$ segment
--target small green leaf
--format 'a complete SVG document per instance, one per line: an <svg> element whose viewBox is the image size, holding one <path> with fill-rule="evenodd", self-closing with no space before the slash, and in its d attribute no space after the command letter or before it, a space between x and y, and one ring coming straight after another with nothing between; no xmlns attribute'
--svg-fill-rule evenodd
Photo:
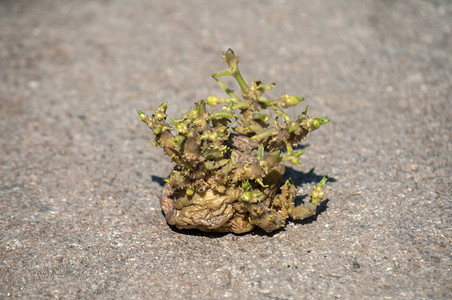
<svg viewBox="0 0 452 300"><path fill-rule="evenodd" d="M261 140L269 137L278 133L276 130L269 130L271 131L267 131L256 135L250 138L250 140Z"/></svg>
<svg viewBox="0 0 452 300"><path fill-rule="evenodd" d="M258 160L262 160L262 159L264 155L264 145L262 144L260 144L258 150Z"/></svg>
<svg viewBox="0 0 452 300"><path fill-rule="evenodd" d="M265 185L260 178L257 178L255 181L261 185L261 186L265 188L266 187L270 186L269 185Z"/></svg>
<svg viewBox="0 0 452 300"><path fill-rule="evenodd" d="M220 111L218 112L213 113L210 115L210 119L228 118L227 119L237 118L237 115L233 113L225 111Z"/></svg>
<svg viewBox="0 0 452 300"><path fill-rule="evenodd" d="M228 99L214 96L209 96L205 101L205 103L212 106L214 105L226 103L230 101L232 99Z"/></svg>
<svg viewBox="0 0 452 300"><path fill-rule="evenodd" d="M273 110L278 114L282 116L287 123L290 123L292 121L290 117L284 112L280 110L273 106L272 105Z"/></svg>

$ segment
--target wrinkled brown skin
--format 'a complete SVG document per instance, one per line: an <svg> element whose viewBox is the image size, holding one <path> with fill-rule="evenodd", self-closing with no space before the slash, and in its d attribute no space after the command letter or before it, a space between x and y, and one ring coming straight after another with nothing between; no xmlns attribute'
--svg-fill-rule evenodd
<svg viewBox="0 0 452 300"><path fill-rule="evenodd" d="M178 192L168 183L164 186L160 202L168 224L173 225L180 229L198 229L205 232L232 232L238 234L249 232L257 226L267 232L271 232L285 226L286 220L289 216L295 219L304 219L314 215L317 207L324 198L323 185L317 185L306 204L295 207L294 200L296 193L296 189L293 185L287 184L280 186L285 170L284 164L279 164L270 170L264 180L264 184L269 186L258 189L262 194L257 202L251 202L243 201L240 197L242 190L239 186L232 187L225 193L221 194L209 188L205 193L196 193L191 196Z"/></svg>
<svg viewBox="0 0 452 300"><path fill-rule="evenodd" d="M255 227L246 220L246 215L240 212L240 206L234 208L234 203L224 202L219 209L212 209L207 206L209 205L199 206L193 206L183 207L186 209L178 210L174 208L174 201L178 201L173 196L174 190L169 184L165 184L160 201L164 213L167 221L170 225L174 225L179 229L198 229L205 232L225 232L244 233L250 231Z"/></svg>
<svg viewBox="0 0 452 300"><path fill-rule="evenodd" d="M220 194L209 189L206 192L199 195L195 194L191 198L200 198L192 203L179 209L175 208L175 202L183 202L175 196L175 189L168 183L164 185L160 201L162 209L169 224L175 226L179 229L197 229L207 232L233 232L237 234L248 232L254 229L256 225L268 232L278 229L285 225L285 221L289 214L284 210L277 211L271 208L271 203L279 190L279 185L284 175L285 167L281 164L271 170L265 180L265 184L270 185L264 189L266 201L255 203L249 203L241 201L234 193L230 193ZM286 202L293 204L293 200L296 191L292 190L292 195L283 194L282 197L293 197ZM186 197L182 197L184 201Z"/></svg>
<svg viewBox="0 0 452 300"><path fill-rule="evenodd" d="M285 167L281 162L271 168L263 178L263 183L268 187L255 186L254 189L262 193L257 203L246 202L239 198L242 192L241 183L231 184L229 190L222 194L209 189L203 193L199 193L189 196L182 192L178 192L169 184L165 184L160 201L164 213L168 223L175 226L179 229L197 229L207 232L232 232L238 234L252 231L256 225L267 232L270 232L283 227L294 205L293 201L296 191L293 185L281 193L280 185L285 172ZM235 157L239 165L246 163L256 163L257 159L255 155L257 144L249 141L248 137L238 136L233 136L232 141ZM279 203L273 201L280 192ZM241 171L242 167L236 170Z"/></svg>

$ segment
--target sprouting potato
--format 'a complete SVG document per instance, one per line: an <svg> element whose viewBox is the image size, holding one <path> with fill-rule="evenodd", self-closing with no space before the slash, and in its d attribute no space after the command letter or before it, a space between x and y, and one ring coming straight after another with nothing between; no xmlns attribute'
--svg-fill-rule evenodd
<svg viewBox="0 0 452 300"><path fill-rule="evenodd" d="M283 95L276 99L268 99L263 96L264 92L273 88L275 84L263 85L259 80L247 85L238 68L239 57L230 49L224 53L223 58L229 68L212 76L229 97L224 98L212 96L198 102L178 120L172 119L172 124L167 122L167 102L160 105L151 117L139 110L139 117L154 133L154 144L163 148L176 166L166 181L160 201L164 213L168 223L180 229L197 229L205 231L244 233L250 231L257 226L269 233L286 225L287 218L304 219L314 215L317 207L323 199L326 177L316 186L305 204L295 207L296 188L290 178L283 183L286 161L299 165L302 152L293 150L310 132L329 122L327 117L308 117L306 107L296 119L291 118L282 109L298 105L304 98L291 95ZM223 76L233 76L241 88L241 98L218 79ZM207 105L212 106L223 105L221 110L211 111L207 110Z"/></svg>

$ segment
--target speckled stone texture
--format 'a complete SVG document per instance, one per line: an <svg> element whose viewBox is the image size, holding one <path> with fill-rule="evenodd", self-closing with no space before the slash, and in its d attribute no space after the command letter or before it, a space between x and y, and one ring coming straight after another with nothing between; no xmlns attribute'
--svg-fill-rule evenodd
<svg viewBox="0 0 452 300"><path fill-rule="evenodd" d="M452 218L451 187L452 77L451 34L452 4L448 1L209 1L134 1L0 0L0 297L47 298L199 299L361 299L452 299ZM269 235L259 231L244 235L223 235L176 231L166 224L159 205L162 181L173 168L168 158L150 143L151 133L138 119L136 109L152 112L161 102L169 101L169 115L177 117L196 101L211 95L224 95L209 75L225 68L220 55L230 46L241 58L241 69L246 79L278 83L273 97L285 92L305 96L311 115L327 115L333 121L309 136L305 144L304 164L289 170L303 199L324 174L331 178L321 214L305 222L291 222L285 229Z"/></svg>

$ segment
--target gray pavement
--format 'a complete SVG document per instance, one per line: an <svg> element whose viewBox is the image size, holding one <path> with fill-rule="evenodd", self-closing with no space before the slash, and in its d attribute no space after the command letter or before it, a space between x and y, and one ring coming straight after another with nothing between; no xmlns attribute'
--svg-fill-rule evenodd
<svg viewBox="0 0 452 300"><path fill-rule="evenodd" d="M0 6L0 299L12 298L235 299L452 299L452 222L451 181L452 4L448 1L134 1L2 0ZM158 203L162 181L173 168L168 158L150 143L151 133L137 118L136 109L150 112L162 102L169 101L169 115L177 117L196 101L211 95L224 96L209 74L226 69L219 56L230 46L241 56L241 69L246 79L278 83L271 96L287 93L305 96L312 115L328 115L333 121L307 138L303 165L290 170L303 197L323 175L331 177L321 215L304 222L290 222L285 229L269 235L259 231L244 235L180 232L166 225Z"/></svg>

